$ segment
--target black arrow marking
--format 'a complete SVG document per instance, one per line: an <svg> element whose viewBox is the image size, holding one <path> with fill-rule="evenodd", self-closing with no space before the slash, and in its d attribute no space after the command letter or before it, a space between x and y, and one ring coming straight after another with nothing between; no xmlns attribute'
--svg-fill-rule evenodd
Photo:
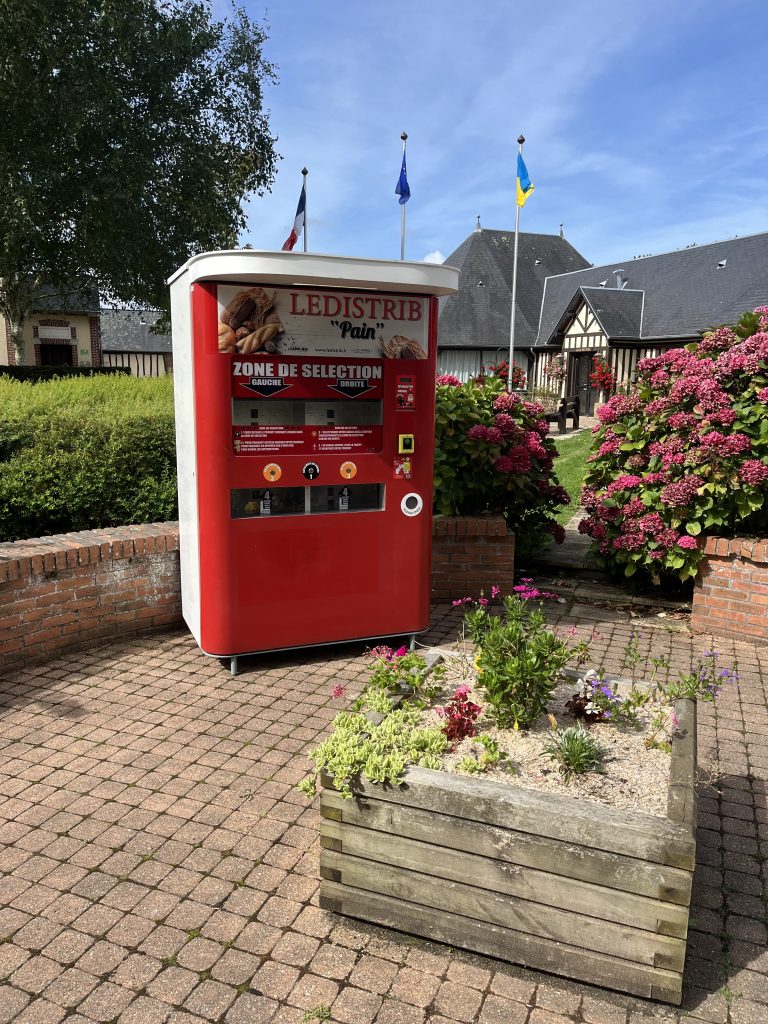
<svg viewBox="0 0 768 1024"><path fill-rule="evenodd" d="M259 396L268 397L278 394L293 386L290 384L286 384L282 381L264 384L244 383L243 387Z"/></svg>
<svg viewBox="0 0 768 1024"><path fill-rule="evenodd" d="M356 397L376 388L379 384L372 384L365 378L360 380L351 380L337 381L337 383L329 385L331 389L346 397Z"/></svg>

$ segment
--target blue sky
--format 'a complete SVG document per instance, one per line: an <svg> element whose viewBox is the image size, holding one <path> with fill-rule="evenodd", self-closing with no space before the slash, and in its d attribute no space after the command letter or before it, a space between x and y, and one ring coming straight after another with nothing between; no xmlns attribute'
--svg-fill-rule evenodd
<svg viewBox="0 0 768 1024"><path fill-rule="evenodd" d="M410 4L363 0L275 0L271 8L256 0L244 0L250 16L269 22L268 58L278 66L279 83L265 94L281 160L272 193L249 202L249 227L240 240L257 248L279 248L290 230L300 189L302 165L308 166L308 238L310 251L394 259L400 256L400 209L394 191L401 160L400 132L408 132L408 176L413 198L407 204L406 259L449 255L474 228L477 214L487 228L513 229L516 137L526 135L525 159L536 190L521 213L521 230L556 233L563 222L565 236L594 264L768 230L768 65L763 54L768 18L767 0L537 0L411 0Z"/></svg>

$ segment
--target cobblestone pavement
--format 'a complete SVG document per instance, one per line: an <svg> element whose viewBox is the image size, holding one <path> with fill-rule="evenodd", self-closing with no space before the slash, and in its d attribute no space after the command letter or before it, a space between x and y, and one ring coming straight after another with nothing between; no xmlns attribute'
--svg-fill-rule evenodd
<svg viewBox="0 0 768 1024"><path fill-rule="evenodd" d="M308 766L303 752L322 735L342 702L331 699L331 686L341 682L352 696L367 678L362 646L324 649L246 660L240 677L201 654L185 632L180 631L59 658L0 679L0 1024L55 1024L67 1022L281 1024L329 1020L343 1024L565 1024L639 1024L650 1020L750 1024L768 1021L768 967L766 897L768 742L768 649L728 641L717 644L724 655L739 657L741 685L700 710L700 763L707 780L700 801L699 854L682 1011L678 1011L346 920L318 909L318 813L295 788ZM631 627L638 629L644 656L667 654L674 668L685 668L712 640L690 638L683 623L669 618L633 619L609 607L570 603L551 612L563 622L601 629L606 668L615 671ZM437 646L456 640L458 612L441 606L426 642Z"/></svg>

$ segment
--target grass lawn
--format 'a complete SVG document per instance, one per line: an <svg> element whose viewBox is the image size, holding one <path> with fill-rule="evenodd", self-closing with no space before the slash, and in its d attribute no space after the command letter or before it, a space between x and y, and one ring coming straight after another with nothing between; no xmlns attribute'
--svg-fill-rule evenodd
<svg viewBox="0 0 768 1024"><path fill-rule="evenodd" d="M563 525L574 515L579 506L579 499L582 482L586 469L587 458L590 453L592 438L591 431L587 430L574 436L563 435L554 437L559 454L554 466L558 480L571 497L571 504L563 508L557 515L557 521Z"/></svg>

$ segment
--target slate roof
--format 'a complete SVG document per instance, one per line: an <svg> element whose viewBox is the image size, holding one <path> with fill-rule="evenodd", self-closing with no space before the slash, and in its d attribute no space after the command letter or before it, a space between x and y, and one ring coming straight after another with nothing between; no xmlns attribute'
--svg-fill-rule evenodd
<svg viewBox="0 0 768 1024"><path fill-rule="evenodd" d="M636 339L640 333L643 308L644 291L627 289L582 287L579 291L581 296L586 299L607 337L619 339Z"/></svg>
<svg viewBox="0 0 768 1024"><path fill-rule="evenodd" d="M162 314L156 311L121 309L103 309L101 313L101 351L162 353L171 352L171 336L167 334L154 334L150 330Z"/></svg>
<svg viewBox="0 0 768 1024"><path fill-rule="evenodd" d="M597 306L605 311L598 317L609 338L632 340L671 339L693 339L710 326L733 322L745 311L768 302L768 236L768 232L655 255L620 261L547 278L544 290L537 346L557 341L580 290L597 314ZM637 299L619 298L633 292L642 294L642 316L638 318ZM625 283L624 289L617 289L615 271L621 269Z"/></svg>
<svg viewBox="0 0 768 1024"><path fill-rule="evenodd" d="M514 232L482 228L472 232L446 260L446 264L461 269L458 294L441 299L438 348L458 348L507 349L509 344L514 245ZM569 242L557 235L519 232L515 344L521 348L531 347L536 337L545 279L552 275L588 267L588 263Z"/></svg>
<svg viewBox="0 0 768 1024"><path fill-rule="evenodd" d="M95 286L91 286L66 292L52 286L43 286L40 290L39 294L34 303L33 308L33 313L65 313L98 314L100 310L100 302L98 290Z"/></svg>

